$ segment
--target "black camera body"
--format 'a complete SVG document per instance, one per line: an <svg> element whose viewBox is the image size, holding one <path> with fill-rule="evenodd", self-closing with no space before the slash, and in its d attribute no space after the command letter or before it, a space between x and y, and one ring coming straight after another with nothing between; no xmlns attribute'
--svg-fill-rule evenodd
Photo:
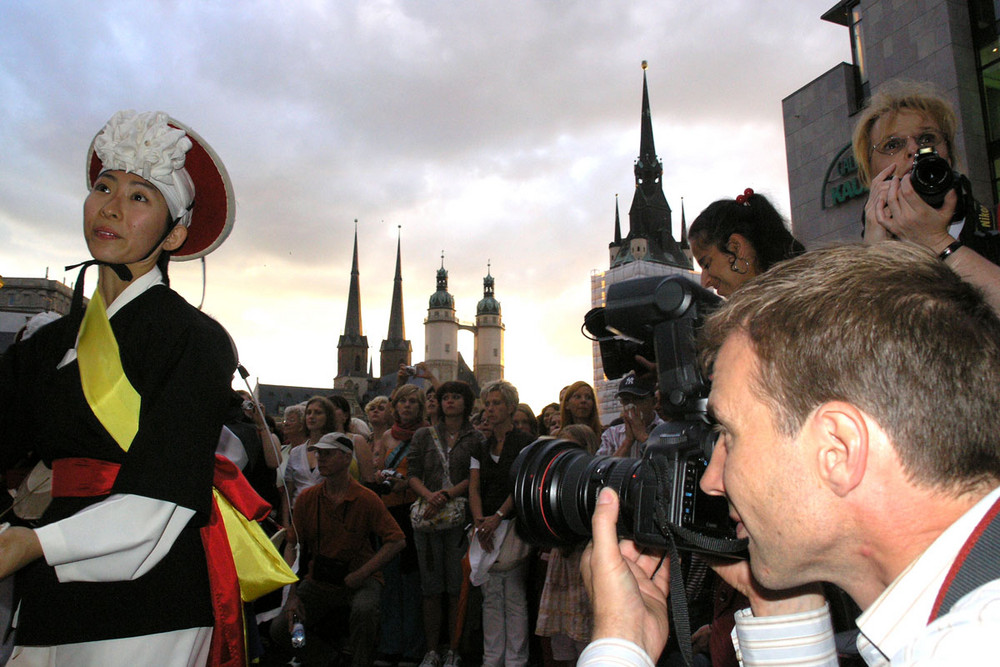
<svg viewBox="0 0 1000 667"><path fill-rule="evenodd" d="M945 197L950 190L955 190L958 197L952 221L956 222L965 218L966 202L972 199L968 179L953 169L949 162L938 154L932 146L918 149L910 173L911 183L914 189L929 206L939 209L943 206Z"/></svg>
<svg viewBox="0 0 1000 667"><path fill-rule="evenodd" d="M387 495L393 492L394 481L404 479L404 476L395 469L386 469L381 471L384 479L374 485L374 490L380 495Z"/></svg>
<svg viewBox="0 0 1000 667"><path fill-rule="evenodd" d="M715 435L707 424L696 422L682 424L668 422L657 427L650 436L643 457L639 459L589 455L575 443L565 440L541 439L521 451L512 467L519 534L530 542L547 546L572 545L589 539L591 532L590 518L595 508L599 491L606 486L615 490L620 500L618 533L642 546L666 549L669 545L660 521L684 529L673 536L678 549L716 554L720 553L699 540L686 537L688 532L715 539L735 539L735 532L728 514L728 504L724 498L706 495L698 486L707 465Z"/></svg>
<svg viewBox="0 0 1000 667"><path fill-rule="evenodd" d="M661 412L671 419L651 432L641 459L591 456L572 442L542 438L523 450L512 468L519 531L527 540L551 546L573 544L589 538L598 491L608 485L620 495L618 533L643 546L665 548L672 540L679 549L722 555L744 555L745 541L736 541L735 525L729 517L727 500L702 493L699 483L707 467L716 438L705 414L710 383L702 374L697 357L695 336L705 317L722 299L682 276L638 278L609 286L606 307L589 311L583 325L600 347L606 376L612 380L631 370L647 374L648 369L636 367L635 354L656 360Z"/></svg>

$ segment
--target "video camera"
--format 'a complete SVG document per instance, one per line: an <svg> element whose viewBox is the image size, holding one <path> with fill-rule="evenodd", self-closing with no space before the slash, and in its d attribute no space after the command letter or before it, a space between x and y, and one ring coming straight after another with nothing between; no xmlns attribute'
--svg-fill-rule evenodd
<svg viewBox="0 0 1000 667"><path fill-rule="evenodd" d="M606 377L616 379L628 372L649 373L648 369L637 366L636 355L655 360L660 392L661 413L669 420L652 431L641 459L589 455L574 444L563 440L541 439L521 451L512 469L519 533L529 541L550 546L569 545L590 538L591 518L600 489L609 485L620 497L618 533L644 546L666 548L673 541L678 549L722 555L744 556L745 540L737 540L725 498L705 495L698 485L708 463L717 436L705 416L710 382L702 375L697 356L695 337L707 314L716 308L722 299L682 276L637 278L611 285L607 290L606 307L593 309L585 315L584 328L599 345Z"/></svg>

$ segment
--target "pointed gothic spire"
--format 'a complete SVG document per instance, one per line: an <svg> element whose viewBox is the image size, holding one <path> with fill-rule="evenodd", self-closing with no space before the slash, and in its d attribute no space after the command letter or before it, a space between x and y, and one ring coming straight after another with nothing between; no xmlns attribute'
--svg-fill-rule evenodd
<svg viewBox="0 0 1000 667"><path fill-rule="evenodd" d="M684 198L681 196L681 234L680 245L682 249L687 249L690 247L688 241L688 232L686 222L686 218L684 206Z"/></svg>
<svg viewBox="0 0 1000 667"><path fill-rule="evenodd" d="M401 231L398 231L395 276L387 336L380 346L380 375L384 376L396 372L400 363L410 365L412 348L410 341L405 338L405 326L403 309L401 262Z"/></svg>
<svg viewBox="0 0 1000 667"><path fill-rule="evenodd" d="M362 335L362 320L360 304L358 245L357 220L355 218L355 227L353 256L346 318L344 330L344 334L349 337L358 337Z"/></svg>
<svg viewBox="0 0 1000 667"><path fill-rule="evenodd" d="M394 282L389 323L387 338L388 341L400 341L405 340L405 324L403 314L402 283L401 266L401 227L398 227L397 248Z"/></svg>
<svg viewBox="0 0 1000 667"><path fill-rule="evenodd" d="M622 240L620 218L618 196L616 192L615 199L615 228L613 245L617 247L621 246Z"/></svg>
<svg viewBox="0 0 1000 667"><path fill-rule="evenodd" d="M360 300L357 218L355 221L355 230L353 254L347 309L343 334L340 337L337 345L338 351L338 377L363 375L365 366L368 360L369 345L366 337L363 333Z"/></svg>
<svg viewBox="0 0 1000 667"><path fill-rule="evenodd" d="M692 265L672 235L672 213L662 189L662 163L656 154L653 136L647 77L647 63L643 60L643 84L641 124L640 153L634 164L635 189L629 213L629 233L622 241L621 249L612 257L612 268L633 261L651 261L689 269Z"/></svg>
<svg viewBox="0 0 1000 667"><path fill-rule="evenodd" d="M636 165L636 175L639 176L640 165L648 169L655 165L659 167L659 161L657 157L654 142L646 72L648 66L647 61L642 61L643 77L643 87L641 121L641 135L639 160Z"/></svg>
<svg viewBox="0 0 1000 667"><path fill-rule="evenodd" d="M693 253L690 247L688 236L688 231L686 222L686 218L684 206L684 198L681 196L681 234L679 246L683 253L689 260L693 260Z"/></svg>

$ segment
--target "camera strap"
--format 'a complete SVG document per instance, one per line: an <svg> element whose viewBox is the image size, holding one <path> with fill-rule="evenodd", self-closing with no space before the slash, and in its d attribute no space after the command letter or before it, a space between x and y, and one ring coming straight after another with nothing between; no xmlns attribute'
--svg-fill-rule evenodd
<svg viewBox="0 0 1000 667"><path fill-rule="evenodd" d="M667 498L662 498L654 509L654 518L669 547L670 571L670 605L679 646L686 665L693 666L693 653L691 641L691 632L686 590L675 535L687 542L706 550L719 554L735 554L746 550L749 541L743 538L738 540L706 536L682 527L667 520ZM659 488L667 488L670 475L666 461L660 458L654 457L648 460L654 471Z"/></svg>
<svg viewBox="0 0 1000 667"><path fill-rule="evenodd" d="M410 439L405 441L400 442L390 455L386 465L388 469L396 470L403 457L408 450L411 443Z"/></svg>

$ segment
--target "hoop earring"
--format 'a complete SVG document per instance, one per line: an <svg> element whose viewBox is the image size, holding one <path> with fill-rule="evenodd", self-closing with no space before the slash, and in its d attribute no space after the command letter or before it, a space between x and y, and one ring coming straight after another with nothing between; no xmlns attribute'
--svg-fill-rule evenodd
<svg viewBox="0 0 1000 667"><path fill-rule="evenodd" d="M744 275L749 273L750 266L748 261L744 258L735 258L731 263L730 267L732 271L739 274ZM743 270L738 270L737 263L741 260L745 265Z"/></svg>

